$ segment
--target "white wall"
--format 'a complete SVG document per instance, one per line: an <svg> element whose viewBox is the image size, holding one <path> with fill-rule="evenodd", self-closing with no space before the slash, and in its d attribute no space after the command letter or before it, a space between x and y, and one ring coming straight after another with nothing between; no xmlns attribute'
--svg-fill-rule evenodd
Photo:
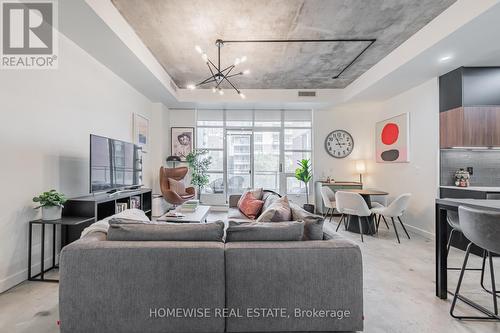
<svg viewBox="0 0 500 333"><path fill-rule="evenodd" d="M415 230L430 236L434 235L434 222L435 218L434 211L435 199L438 195L439 175L439 102L438 79L434 78L425 83L388 100L383 104L381 112L377 116L377 121L389 118L404 112L410 112L410 163L382 164L371 162L368 166L368 176L370 176L370 184L378 188L382 188L391 193L392 198L406 192L412 193L411 203L406 216L406 222Z"/></svg>
<svg viewBox="0 0 500 333"><path fill-rule="evenodd" d="M159 182L159 170L161 166L165 165L166 159L170 154L170 133L169 128L170 116L169 111L162 103L154 103L152 107L150 127L151 132L150 136L153 138L150 150L150 158L152 170L151 171L153 194L161 194Z"/></svg>
<svg viewBox="0 0 500 333"><path fill-rule="evenodd" d="M92 133L132 142L132 113L139 113L151 119L151 102L141 94L62 35L60 35L59 69L55 70L5 70L0 72L0 107L2 119L0 123L0 182L3 187L0 200L0 293L27 278L28 221L38 216L39 212L33 210L32 197L41 192L53 188L63 192L69 197L87 194L89 185L88 169L89 149L89 134ZM157 169L153 164L149 153L144 157L145 171L143 179L146 186L151 186L153 178L150 170ZM34 238L34 261L38 262L39 238ZM157 149L155 139L152 135L151 148Z"/></svg>
<svg viewBox="0 0 500 333"><path fill-rule="evenodd" d="M366 161L367 171L363 178L365 188L376 188L390 193L389 201L403 193L412 193L412 200L406 216L405 221L413 230L427 236L432 236L434 232L434 200L437 196L438 186L438 152L439 146L438 139L439 127L438 116L438 80L436 78L381 103L347 105L330 110L314 112L314 147L315 179L325 179L328 175L337 180L360 180L355 168L355 160L362 159ZM410 112L410 162L393 164L375 163L375 122L406 112ZM329 156L324 149L324 140L327 134L336 129L345 129L351 133L355 142L353 153L345 159L336 159Z"/></svg>

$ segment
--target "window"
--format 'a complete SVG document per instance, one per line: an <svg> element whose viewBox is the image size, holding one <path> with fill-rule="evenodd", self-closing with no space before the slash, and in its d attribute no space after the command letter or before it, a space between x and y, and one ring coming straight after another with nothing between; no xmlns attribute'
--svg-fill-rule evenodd
<svg viewBox="0 0 500 333"><path fill-rule="evenodd" d="M296 180L294 176L298 160L312 158L312 110L197 110L197 148L207 149L212 159L212 164L209 171L210 184L204 189L203 194L223 194L240 193L250 187L261 187L285 194L305 195L304 184Z"/></svg>

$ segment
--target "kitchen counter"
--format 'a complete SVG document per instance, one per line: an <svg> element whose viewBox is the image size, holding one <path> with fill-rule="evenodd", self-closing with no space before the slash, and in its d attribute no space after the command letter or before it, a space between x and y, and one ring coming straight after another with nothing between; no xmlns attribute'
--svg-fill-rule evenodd
<svg viewBox="0 0 500 333"><path fill-rule="evenodd" d="M500 193L500 187L496 187L478 186L461 187L453 186L440 186L440 188L449 189L463 190L476 191L486 192L493 193Z"/></svg>

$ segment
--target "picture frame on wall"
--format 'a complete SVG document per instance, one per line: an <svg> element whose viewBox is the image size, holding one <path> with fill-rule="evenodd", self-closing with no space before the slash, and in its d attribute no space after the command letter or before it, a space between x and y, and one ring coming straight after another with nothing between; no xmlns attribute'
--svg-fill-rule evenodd
<svg viewBox="0 0 500 333"><path fill-rule="evenodd" d="M376 123L376 163L405 163L410 162L410 126L409 113L404 113Z"/></svg>
<svg viewBox="0 0 500 333"><path fill-rule="evenodd" d="M133 121L134 143L141 148L143 152L148 152L149 148L149 119L139 114L135 113L133 115Z"/></svg>
<svg viewBox="0 0 500 333"><path fill-rule="evenodd" d="M185 161L188 154L194 151L194 127L171 127L171 155L180 157L181 161Z"/></svg>

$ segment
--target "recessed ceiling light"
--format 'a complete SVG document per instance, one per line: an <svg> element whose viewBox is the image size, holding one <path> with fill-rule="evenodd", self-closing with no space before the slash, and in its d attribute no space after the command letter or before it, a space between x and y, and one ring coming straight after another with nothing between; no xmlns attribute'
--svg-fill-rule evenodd
<svg viewBox="0 0 500 333"><path fill-rule="evenodd" d="M188 87L186 88L192 90L196 89L196 86L193 84L189 84L185 87Z"/></svg>
<svg viewBox="0 0 500 333"><path fill-rule="evenodd" d="M453 58L453 56L449 55L445 55L447 56L444 56L440 58L439 57L439 62L443 63L446 62L447 62Z"/></svg>

